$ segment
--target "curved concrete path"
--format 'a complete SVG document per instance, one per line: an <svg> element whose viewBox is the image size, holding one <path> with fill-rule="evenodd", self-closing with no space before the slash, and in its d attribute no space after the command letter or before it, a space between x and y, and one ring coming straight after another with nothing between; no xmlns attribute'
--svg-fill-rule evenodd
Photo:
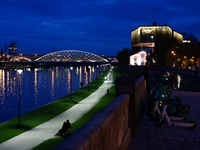
<svg viewBox="0 0 200 150"><path fill-rule="evenodd" d="M54 137L54 136L62 126L63 122L67 120L68 118L71 123L72 123L76 121L77 119L81 118L81 116L90 110L93 106L97 104L100 99L107 93L107 89L109 89L112 85L112 80L109 80L109 77L97 90L86 98L81 101L80 102L61 114L54 118L38 126L11 139L0 144L0 150L29 150L40 144L44 141ZM109 72L108 77L112 76L112 73Z"/></svg>

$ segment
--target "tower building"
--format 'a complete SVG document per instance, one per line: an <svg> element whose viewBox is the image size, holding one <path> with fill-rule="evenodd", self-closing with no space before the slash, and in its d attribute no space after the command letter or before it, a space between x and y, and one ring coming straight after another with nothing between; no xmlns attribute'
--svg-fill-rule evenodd
<svg viewBox="0 0 200 150"><path fill-rule="evenodd" d="M9 46L8 48L9 54L10 55L17 55L17 42L15 41L13 41Z"/></svg>

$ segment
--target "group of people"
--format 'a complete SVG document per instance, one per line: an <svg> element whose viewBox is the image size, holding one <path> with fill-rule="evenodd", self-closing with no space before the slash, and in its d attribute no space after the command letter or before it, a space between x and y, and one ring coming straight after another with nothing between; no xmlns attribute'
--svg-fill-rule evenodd
<svg viewBox="0 0 200 150"><path fill-rule="evenodd" d="M70 129L71 125L72 124L68 121L70 120L68 120L64 122L61 129L60 129L56 135L60 136L64 134Z"/></svg>

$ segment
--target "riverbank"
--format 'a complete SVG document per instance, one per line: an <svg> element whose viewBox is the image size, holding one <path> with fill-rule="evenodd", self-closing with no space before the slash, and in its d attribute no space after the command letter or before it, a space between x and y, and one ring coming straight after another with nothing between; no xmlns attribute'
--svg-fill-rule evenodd
<svg viewBox="0 0 200 150"><path fill-rule="evenodd" d="M11 130L10 133L14 131L14 129L16 133L16 130L23 130L24 133L25 129L29 130L29 126L28 125L26 126L22 125L21 127L17 127L14 123L14 121L16 125L17 123L17 118L15 118L15 121L14 119L11 124L11 121L9 125L9 123L7 123L7 127L6 128L4 123L4 127L1 123L0 126L0 132L4 130L2 127L3 127L7 130L8 128L8 131ZM94 85L93 86L91 82L90 89L92 90L88 91L88 87L84 87L84 88L79 90L82 90L79 92L77 91L72 94L72 98L73 102L76 101L76 97L80 97L81 96L81 91L82 93L83 94L90 92L93 92L93 88L97 86L97 82L95 81L96 79L93 81ZM50 105L52 106L52 108L50 106L48 107L44 106L47 108L48 108L48 112L53 112L53 110L52 109L54 109L54 105ZM58 103L62 103L62 101L66 104L65 105L69 104L66 102L67 97L64 97L63 100L61 101L60 99ZM114 89L109 92L112 92L108 95L109 97L109 99L115 99L110 97L113 90L114 94L113 94L115 97L115 91ZM120 76L121 74L121 72L117 73L115 73L113 79L117 78L115 76L115 75ZM100 84L100 79L101 79L103 78L99 76L97 79L98 80L98 84ZM8 135L8 132L5 131L4 134L6 135ZM29 119L29 122L31 122L31 119ZM36 120L39 118L35 117ZM101 107L106 107L102 105ZM2 142L2 138L0 138L0 139ZM4 140L5 142L5 138L3 138ZM104 76L103 73L102 76ZM38 111L39 113L41 112L39 111ZM81 122L77 123L80 124L80 123ZM0 134L0 135L4 135L2 134ZM79 93L76 93L77 92ZM77 94L74 94L75 93ZM69 99L69 96L68 97ZM49 111L50 110L52 111ZM13 128L10 128L11 127Z"/></svg>
<svg viewBox="0 0 200 150"><path fill-rule="evenodd" d="M39 125L51 119L60 114L66 110L70 108L76 104L80 101L88 96L96 90L103 83L105 79L103 78L108 74L109 70L109 67L106 71L101 74L94 80L88 85L76 91L71 94L72 100L70 100L70 95L65 96L53 102L43 106L28 113L24 115L20 116L20 127L18 124L18 117L14 118L10 120L0 124L0 143L1 143L11 138Z"/></svg>

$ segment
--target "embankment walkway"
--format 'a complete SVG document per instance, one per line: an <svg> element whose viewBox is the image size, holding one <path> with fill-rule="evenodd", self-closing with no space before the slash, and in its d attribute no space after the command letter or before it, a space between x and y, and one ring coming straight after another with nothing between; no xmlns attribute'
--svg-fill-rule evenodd
<svg viewBox="0 0 200 150"><path fill-rule="evenodd" d="M181 102L183 105L186 104L190 104L190 110L187 115L187 120L192 119L192 118L197 119L197 126L194 130L190 130L188 127L172 126L168 125L166 121L164 123L160 128L155 127L154 123L153 121L149 121L147 117L146 118L145 113L141 116L139 124L139 130L138 135L130 140L129 145L127 150L162 150L200 150L200 96L200 92L192 92L188 91L174 90L174 91L171 95L171 97L177 96L181 98Z"/></svg>
<svg viewBox="0 0 200 150"><path fill-rule="evenodd" d="M67 120L67 119L72 123L76 121L77 119L81 118L81 116L90 110L93 106L97 104L100 99L107 93L107 89L109 89L112 85L112 80L109 80L109 77L96 91L80 102L61 114L54 118L34 128L15 137L11 139L0 144L0 150L30 150L44 141L54 137L54 136L62 126L63 122ZM109 72L108 77L113 76Z"/></svg>

